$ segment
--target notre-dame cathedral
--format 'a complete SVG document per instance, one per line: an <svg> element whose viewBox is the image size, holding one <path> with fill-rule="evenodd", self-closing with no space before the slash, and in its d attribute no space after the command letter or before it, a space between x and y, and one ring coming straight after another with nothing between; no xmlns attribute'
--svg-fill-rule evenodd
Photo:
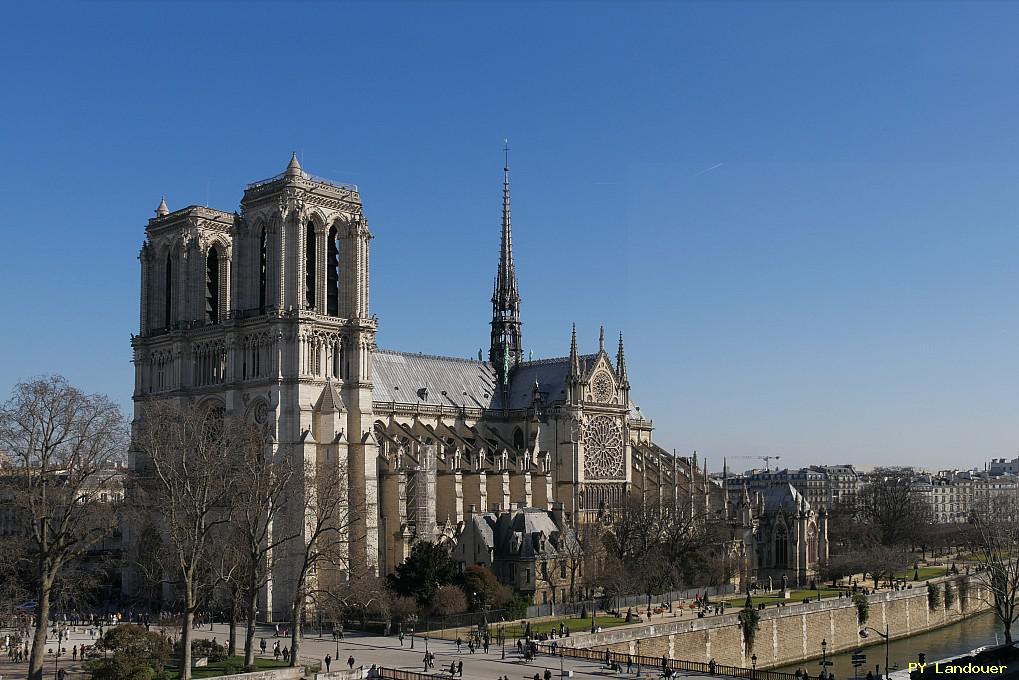
<svg viewBox="0 0 1019 680"><path fill-rule="evenodd" d="M503 171L501 244L493 293L488 357L458 358L382 349L375 345L380 323L370 310L370 250L373 239L357 188L314 177L302 169L295 154L283 174L247 185L237 213L191 205L171 212L163 200L147 225L141 253L140 333L133 337L136 409L149 399L185 399L215 405L228 415L262 423L272 435L272 446L309 463L347 465L351 505L360 508L349 548L350 564L385 573L404 560L413 541L450 540L473 507L482 512L523 506L558 510L571 524L609 517L629 498L677 505L693 515L723 513L724 493L695 459L671 455L652 441L652 424L632 401L622 333L613 358L601 332L595 353L582 353L575 333L563 328L564 357L525 360L519 291L513 255L508 161ZM285 559L278 562L260 608L268 613L286 611L292 593Z"/></svg>

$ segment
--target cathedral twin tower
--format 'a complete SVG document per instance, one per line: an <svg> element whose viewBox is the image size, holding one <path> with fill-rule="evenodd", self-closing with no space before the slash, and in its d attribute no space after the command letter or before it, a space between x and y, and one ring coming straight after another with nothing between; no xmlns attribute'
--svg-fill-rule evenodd
<svg viewBox="0 0 1019 680"><path fill-rule="evenodd" d="M316 178L304 172L294 155L284 173L246 186L238 213L193 206L170 212L163 201L148 223L141 253L140 335L133 336L136 420L149 400L179 400L221 408L228 417L248 419L265 427L273 449L319 469L346 468L350 507L357 510L348 550L349 569L388 572L404 560L414 540L452 541L472 512L504 512L519 505L556 509L572 522L608 517L632 494L700 509L710 492L708 481L691 461L674 458L651 442L651 424L632 403L621 336L616 358L608 356L602 336L597 353L580 355L575 336L568 356L531 361L523 359L519 292L513 258L508 162L504 167L501 248L492 299L491 342L488 361L388 351L376 347L377 320L370 312L369 246L372 241L357 188ZM284 612L291 597L294 563L285 557L276 561L272 581L263 594L262 611ZM301 499L296 499L288 521L300 522Z"/></svg>

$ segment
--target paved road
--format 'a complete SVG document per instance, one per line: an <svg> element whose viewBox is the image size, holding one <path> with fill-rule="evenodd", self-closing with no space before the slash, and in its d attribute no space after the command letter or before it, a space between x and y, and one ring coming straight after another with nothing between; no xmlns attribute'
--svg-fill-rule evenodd
<svg viewBox="0 0 1019 680"><path fill-rule="evenodd" d="M347 633L344 640L334 642L329 635L320 638L313 634L302 640L301 658L305 660L318 659L321 663L327 654L337 659L331 665L332 670L345 669L347 657L354 656L355 667L375 665L424 672L423 658L425 650L425 639L416 637L413 650L407 637L402 648L396 637L369 636ZM496 680L506 675L511 680L532 680L535 673L542 677L547 667L557 679L559 675L559 658L540 656L530 663L523 661L508 640L505 661L500 647L491 647L488 655L479 651L472 656L464 645L458 654L454 642L428 639L428 650L435 654L435 667L429 674L449 678L448 670L451 661L464 662L464 678L471 680ZM588 680L596 678L637 678L635 671L629 675L612 673L591 662L563 659L563 669L573 672L573 677ZM27 678L27 663L11 664L4 653L0 661L0 680L21 680ZM229 629L224 625L217 625L211 630L207 627L195 632L195 638L216 638L219 643L226 643ZM95 641L84 629L70 633L72 637L62 645L69 650L75 645L91 644ZM69 670L68 680L82 676L79 662L70 662L70 657L61 657L60 667ZM271 650L275 640L271 627L260 627L256 634L256 649L260 638L266 638L267 649ZM47 655L45 678L55 678L53 656ZM641 668L640 679L645 680L657 678L656 669ZM237 631L239 644L243 644L243 627ZM695 674L682 674L688 678L708 677ZM288 639L280 638L280 645L290 644Z"/></svg>

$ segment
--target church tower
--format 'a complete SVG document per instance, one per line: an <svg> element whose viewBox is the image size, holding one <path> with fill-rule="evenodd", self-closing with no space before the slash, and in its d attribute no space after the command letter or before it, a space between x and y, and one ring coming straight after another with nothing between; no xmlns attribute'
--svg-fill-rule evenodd
<svg viewBox="0 0 1019 680"><path fill-rule="evenodd" d="M306 503L318 487L346 485L347 507L353 516L345 556L350 571L375 572L378 564L377 445L373 439L372 367L377 323L369 308L369 255L371 236L357 187L334 183L305 173L295 154L282 174L247 185L237 213L191 205L171 212L163 200L148 223L142 253L140 331L132 340L136 370L135 419L143 418L147 401L171 400L220 409L227 417L258 423L268 433L266 456L288 456L301 473L276 531L302 533ZM273 570L273 578L261 591L259 608L269 616L285 616L293 599L296 558L305 546L298 540L288 543ZM321 570L316 579L341 579L345 575Z"/></svg>
<svg viewBox="0 0 1019 680"><path fill-rule="evenodd" d="M503 150L505 154L503 192L501 245L499 262L492 299L493 313L491 324L491 343L489 357L490 362L495 365L501 382L506 383L511 369L522 361L523 354L520 313L520 298L513 258L510 204L508 155L508 143Z"/></svg>

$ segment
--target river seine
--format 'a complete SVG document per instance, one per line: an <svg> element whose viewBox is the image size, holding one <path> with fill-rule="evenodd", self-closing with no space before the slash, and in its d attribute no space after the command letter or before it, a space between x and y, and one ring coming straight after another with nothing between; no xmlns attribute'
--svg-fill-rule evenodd
<svg viewBox="0 0 1019 680"><path fill-rule="evenodd" d="M949 626L903 639L890 641L889 650L889 667L891 671L905 668L909 662L915 662L921 652L926 654L927 662L964 653L978 647L1003 642L1001 628L992 613L984 613ZM869 645L861 649L867 658L866 665L858 671L861 677L866 675L867 670L874 671L879 664L883 672L885 659L885 647L883 643L878 645ZM830 668L838 680L845 680L854 676L850 652L831 655L827 658L834 663ZM821 670L820 659L775 669L792 673L798 668L807 669L811 677L816 677ZM881 638L877 634L870 632L872 638Z"/></svg>

